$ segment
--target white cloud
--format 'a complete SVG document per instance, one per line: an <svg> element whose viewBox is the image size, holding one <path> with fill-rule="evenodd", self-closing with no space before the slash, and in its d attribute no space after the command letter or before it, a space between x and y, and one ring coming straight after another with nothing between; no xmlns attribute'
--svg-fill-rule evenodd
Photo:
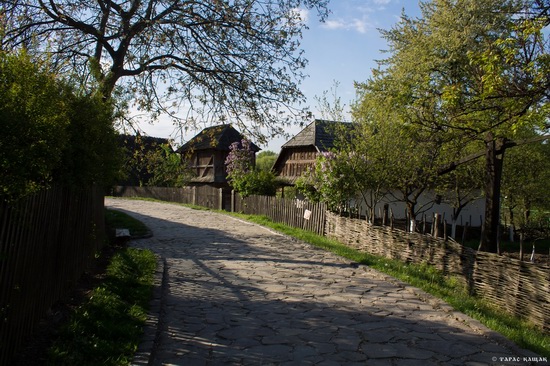
<svg viewBox="0 0 550 366"><path fill-rule="evenodd" d="M368 18L364 17L362 18L354 18L347 20L341 19L331 20L327 20L322 26L323 28L331 30L337 30L341 29L351 31L355 31L362 34L367 33L369 30L375 28L369 23Z"/></svg>
<svg viewBox="0 0 550 366"><path fill-rule="evenodd" d="M366 33L369 27L369 24L363 19L354 19L351 25L352 25L353 29L362 34Z"/></svg>
<svg viewBox="0 0 550 366"><path fill-rule="evenodd" d="M334 5L333 12L321 27L330 30L344 30L356 32L363 34L373 30L377 27L375 17L376 13L392 2L392 0L339 0L338 4Z"/></svg>
<svg viewBox="0 0 550 366"><path fill-rule="evenodd" d="M330 29L330 30L341 29L346 28L346 23L345 23L341 20L327 20L322 25L323 28Z"/></svg>

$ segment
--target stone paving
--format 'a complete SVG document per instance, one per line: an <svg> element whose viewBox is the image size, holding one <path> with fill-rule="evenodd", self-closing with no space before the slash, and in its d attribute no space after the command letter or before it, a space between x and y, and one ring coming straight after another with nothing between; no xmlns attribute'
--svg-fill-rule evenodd
<svg viewBox="0 0 550 366"><path fill-rule="evenodd" d="M107 207L123 210L145 223L153 231L153 237L132 241L131 245L152 250L160 256L162 281L151 316L150 324L133 364L166 365L473 365L526 365L538 355L519 348L501 336L429 295L378 272L263 227L214 212L195 210L172 204L108 198ZM537 365L548 364L536 358Z"/></svg>

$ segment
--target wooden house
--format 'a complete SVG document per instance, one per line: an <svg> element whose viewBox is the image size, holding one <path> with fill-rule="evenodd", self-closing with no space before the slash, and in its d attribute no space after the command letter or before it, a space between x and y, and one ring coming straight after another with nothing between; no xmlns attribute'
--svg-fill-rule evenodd
<svg viewBox="0 0 550 366"><path fill-rule="evenodd" d="M176 151L181 154L182 160L191 170L194 176L191 180L191 185L207 185L219 188L228 187L225 161L230 151L231 143L243 141L244 136L229 124L225 124L206 128ZM251 148L256 153L261 149L251 142Z"/></svg>
<svg viewBox="0 0 550 366"><path fill-rule="evenodd" d="M315 120L307 126L283 145L280 153L272 169L275 174L281 178L287 185L294 185L296 179L306 172L308 168L313 166L318 155L335 147L337 131L343 127L348 129L351 124L343 122L339 122L322 120Z"/></svg>

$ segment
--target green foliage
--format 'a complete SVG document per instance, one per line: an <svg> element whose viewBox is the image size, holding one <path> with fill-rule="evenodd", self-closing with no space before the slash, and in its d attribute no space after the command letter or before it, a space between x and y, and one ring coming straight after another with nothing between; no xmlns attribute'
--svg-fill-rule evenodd
<svg viewBox="0 0 550 366"><path fill-rule="evenodd" d="M112 108L99 97L79 94L71 86L57 79L46 70L46 66L30 58L25 53L13 54L0 53L0 127L5 132L0 135L0 168L4 173L0 178L0 196L9 199L16 199L48 187L53 183L75 186L98 184L103 185L112 184L118 175L120 163L116 147L116 138L112 123Z"/></svg>
<svg viewBox="0 0 550 366"><path fill-rule="evenodd" d="M270 171L274 164L277 158L277 154L275 152L271 151L267 150L269 151L263 151L258 154L256 158L256 170L263 171Z"/></svg>
<svg viewBox="0 0 550 366"><path fill-rule="evenodd" d="M384 168L390 179L384 179L387 186L400 192L400 200L406 203L411 218L418 214L417 199L422 192L437 187L460 189L459 195L447 198L458 211L473 198L467 187L480 187L482 182L489 195L493 190L492 180L499 175L488 158L483 176L475 164L466 169L462 168L453 172L454 177L441 177L441 167L453 165L454 169L475 149L500 140L517 138L519 131L528 130L537 134L548 128L548 76L549 72L548 35L542 28L548 23L538 15L540 11L532 1L515 0L461 1L433 0L421 3L421 17L412 18L403 14L399 22L389 30L381 32L389 46L389 57L379 62L380 66L365 83L357 84L358 100L354 107L354 118L366 131L371 130L375 141L364 139L353 148L367 157L370 167L385 166L378 160L388 161ZM496 230L493 225L489 225L484 241L492 240ZM490 199L498 208L498 196ZM488 217L486 222L494 223L498 220ZM378 136L386 145L377 144ZM493 248L485 243L484 247Z"/></svg>
<svg viewBox="0 0 550 366"><path fill-rule="evenodd" d="M485 132L492 131L497 136L511 137L520 126L532 126L536 115L544 109L547 86L548 67L545 35L541 33L541 27L525 27L526 22L535 25L524 15L532 14L529 1L503 0L490 0L481 2L474 0L458 1L434 0L421 5L422 17L413 19L404 16L396 26L383 34L389 44L392 55L381 63L387 68L378 75L388 81L389 90L395 102L407 105L407 114L411 121L429 129L436 127L445 129L447 133L462 134L482 139Z"/></svg>
<svg viewBox="0 0 550 366"><path fill-rule="evenodd" d="M258 195L275 196L277 187L277 183L275 175L271 172L261 171L250 171L242 176L231 181L231 185L234 190L238 192L244 197L252 195Z"/></svg>
<svg viewBox="0 0 550 366"><path fill-rule="evenodd" d="M343 210L351 199L357 196L358 190L352 175L354 173L349 162L349 157L345 154L329 152L324 152L318 156L313 169L309 170L301 177L297 180L296 185L300 192L313 202L325 202L330 210L337 211Z"/></svg>
<svg viewBox="0 0 550 366"><path fill-rule="evenodd" d="M245 197L252 195L265 195L274 196L276 193L277 183L273 172L262 170L254 170L254 158L255 154L248 140L244 139L242 141L233 143L230 147L230 151L226 159L225 163L228 176L228 180L231 187Z"/></svg>
<svg viewBox="0 0 550 366"><path fill-rule="evenodd" d="M191 173L182 162L180 155L174 152L170 144L163 144L158 147L160 148L149 152L146 157L147 161L147 170L152 173L152 178L145 184L151 186L170 187L183 187L188 183L191 177Z"/></svg>
<svg viewBox="0 0 550 366"><path fill-rule="evenodd" d="M57 365L126 365L130 362L141 339L142 328L145 323L152 287L153 277L156 265L156 259L152 252L129 248L114 255L107 269L107 276L101 285L94 290L88 301L76 310L50 349L49 363Z"/></svg>
<svg viewBox="0 0 550 366"><path fill-rule="evenodd" d="M509 149L503 173L502 186L503 204L507 209L508 221L525 234L525 238L535 239L550 236L550 199L548 193L550 189L550 145L546 143L531 143L519 148Z"/></svg>
<svg viewBox="0 0 550 366"><path fill-rule="evenodd" d="M186 185L191 177L191 173L187 167L181 162L181 156L174 151L170 143L162 139L137 134L136 136L122 135L119 138L123 145L124 163L123 185L151 186L170 187L181 187Z"/></svg>
<svg viewBox="0 0 550 366"><path fill-rule="evenodd" d="M9 54L0 52L0 128L3 132L0 136L0 196L14 199L32 193L49 186L53 180L53 170L59 166L63 157L63 152L68 144L69 108L62 97L64 90L60 84L38 64L33 62L25 53Z"/></svg>
<svg viewBox="0 0 550 366"><path fill-rule="evenodd" d="M69 109L70 124L67 129L68 136L67 148L63 150L63 157L60 165L54 172L56 180L64 184L75 186L81 186L93 184L107 186L113 184L121 175L122 153L117 142L118 135L113 126L113 109L110 103L106 102L98 95L79 95L69 90L65 96L65 101Z"/></svg>

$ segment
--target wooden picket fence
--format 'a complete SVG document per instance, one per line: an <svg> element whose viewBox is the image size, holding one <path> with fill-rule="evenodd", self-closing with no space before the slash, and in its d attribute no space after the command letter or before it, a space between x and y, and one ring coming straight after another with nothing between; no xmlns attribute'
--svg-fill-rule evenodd
<svg viewBox="0 0 550 366"><path fill-rule="evenodd" d="M102 189L96 188L73 190L61 187L55 187L15 203L0 202L0 365L7 365L25 340L31 334L53 304L68 294L82 274L90 265L105 242L104 197Z"/></svg>
<svg viewBox="0 0 550 366"><path fill-rule="evenodd" d="M119 197L132 197L151 198L169 202L174 202L195 205L215 209L224 209L228 210L230 206L230 192L225 189L206 186L168 187L151 187L147 186L143 187L131 186L117 186L112 189L111 195Z"/></svg>
<svg viewBox="0 0 550 366"><path fill-rule="evenodd" d="M326 207L323 203L314 203L300 200L266 196L254 196L242 197L236 193L235 197L233 211L240 212L247 214L262 215L266 216L275 222L285 224L292 227L299 228L311 231L319 235L324 235Z"/></svg>
<svg viewBox="0 0 550 366"><path fill-rule="evenodd" d="M243 197L233 190L206 186L195 186L178 188L156 187L136 187L118 186L113 188L112 195L120 197L137 197L158 199L165 201L196 205L204 207L248 214L263 215L268 217L275 222L311 231L320 235L324 235L325 216L326 208L323 203L313 203L299 200L255 195Z"/></svg>

